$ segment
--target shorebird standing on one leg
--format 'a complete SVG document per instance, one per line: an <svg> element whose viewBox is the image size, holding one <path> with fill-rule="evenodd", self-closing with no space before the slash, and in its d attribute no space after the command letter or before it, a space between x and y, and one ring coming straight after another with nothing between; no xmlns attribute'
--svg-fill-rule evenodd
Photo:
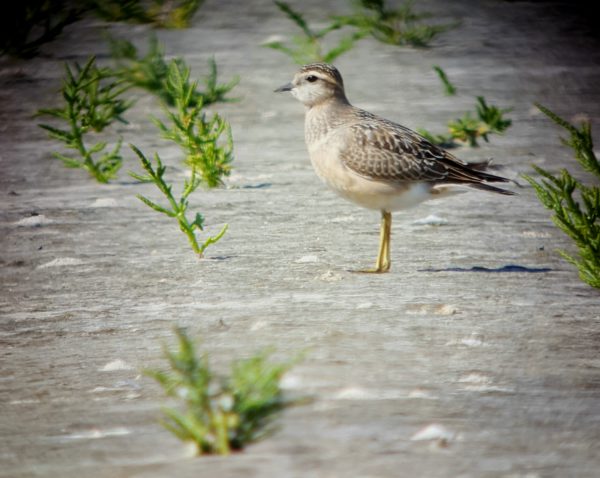
<svg viewBox="0 0 600 478"><path fill-rule="evenodd" d="M508 179L484 172L487 162L470 165L456 158L446 151L434 145L414 131L351 105L345 95L342 77L334 66L322 63L305 65L296 74L291 82L274 91L288 91L306 106L305 139L312 164L317 174L339 195L363 207L381 211L382 216L379 251L375 268L366 272L387 272L390 268L391 212L411 207L429 199L438 198L451 193L451 186L464 185L483 190L509 195L515 194L485 183L490 182L508 182Z"/></svg>

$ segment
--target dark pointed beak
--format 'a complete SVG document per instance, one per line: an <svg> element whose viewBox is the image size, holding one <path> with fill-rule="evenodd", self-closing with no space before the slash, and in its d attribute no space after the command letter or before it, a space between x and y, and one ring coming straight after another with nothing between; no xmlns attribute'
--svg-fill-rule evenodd
<svg viewBox="0 0 600 478"><path fill-rule="evenodd" d="M290 82L274 90L274 92L282 92L289 91L293 89L294 85Z"/></svg>

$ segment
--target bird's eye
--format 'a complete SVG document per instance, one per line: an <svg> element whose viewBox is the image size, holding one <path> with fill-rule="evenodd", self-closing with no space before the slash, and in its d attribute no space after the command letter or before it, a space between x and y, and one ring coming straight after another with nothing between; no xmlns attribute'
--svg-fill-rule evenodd
<svg viewBox="0 0 600 478"><path fill-rule="evenodd" d="M318 80L317 76L311 75L306 78L307 81L312 83Z"/></svg>

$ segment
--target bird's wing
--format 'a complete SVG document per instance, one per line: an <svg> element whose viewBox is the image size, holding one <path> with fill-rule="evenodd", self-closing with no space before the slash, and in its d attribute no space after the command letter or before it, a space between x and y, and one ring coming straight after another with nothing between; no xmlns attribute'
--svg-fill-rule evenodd
<svg viewBox="0 0 600 478"><path fill-rule="evenodd" d="M364 177L375 180L395 182L412 181L419 181L435 183L480 183L484 181L506 181L505 179L471 168L465 163L444 150L436 146L412 130L360 110L360 121L348 126L344 133L345 137L344 145L340 150L340 158L347 167Z"/></svg>

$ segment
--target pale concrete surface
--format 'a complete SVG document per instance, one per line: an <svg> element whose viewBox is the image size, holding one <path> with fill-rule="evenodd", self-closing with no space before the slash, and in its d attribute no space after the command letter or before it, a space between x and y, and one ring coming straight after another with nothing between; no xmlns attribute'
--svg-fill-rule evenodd
<svg viewBox="0 0 600 478"><path fill-rule="evenodd" d="M105 187L49 158L55 143L47 139L30 115L55 101L64 61L84 61L91 53L108 62L101 23L90 20L73 25L60 40L44 49L45 55L28 63L0 60L1 348L0 477L242 477L598 477L600 428L599 293L579 281L576 272L553 251L573 246L552 224L530 188L521 188L514 199L476 192L395 215L390 275L355 275L347 270L371 265L377 250L379 215L355 208L327 191L312 172L303 143L303 107L290 97L271 92L290 79L296 67L284 56L259 45L271 35L288 35L292 26L269 1L238 2L207 1L190 30L158 32L169 54L185 56L197 77L205 72L205 61L214 54L225 80L238 73L242 80L235 92L243 101L214 107L232 123L236 149L235 170L226 189L198 192L192 199L193 208L205 213L209 233L228 223L230 232L198 262L176 225L142 205L134 196L139 192L158 198L151 185L133 185L125 171L140 169L130 151L119 181ZM513 128L478 149L461 148L455 153L469 161L491 156L514 179L534 162L554 170L574 163L556 136L561 132L531 106L537 100L569 118L585 114L600 128L600 51L585 22L559 3L502 2L446 2L431 0L421 4L443 21L461 20L461 26L440 37L429 50L400 49L366 40L336 62L344 77L351 102L406 125L442 132L446 120L472 108L476 94L512 110ZM161 343L171 340L174 323L201 335L217 369L224 370L229 360L275 344L281 359L308 348L307 359L285 379L290 393L311 395L313 403L285 411L276 434L232 457L190 458L187 449L157 423L163 398L160 388L139 374L144 366L162 366ZM184 176L179 149L164 142L146 116L158 106L147 94L135 93L139 100L121 134L148 154L159 151L176 181ZM296 4L311 19L326 21L327 14L347 10L347 3L307 1ZM544 273L431 272L427 269L501 267L511 264L552 270ZM459 89L459 97L446 98L431 65L441 65ZM145 46L149 28L116 24L111 30ZM442 226L412 224L432 213L448 221ZM420 430L445 439L417 440Z"/></svg>

